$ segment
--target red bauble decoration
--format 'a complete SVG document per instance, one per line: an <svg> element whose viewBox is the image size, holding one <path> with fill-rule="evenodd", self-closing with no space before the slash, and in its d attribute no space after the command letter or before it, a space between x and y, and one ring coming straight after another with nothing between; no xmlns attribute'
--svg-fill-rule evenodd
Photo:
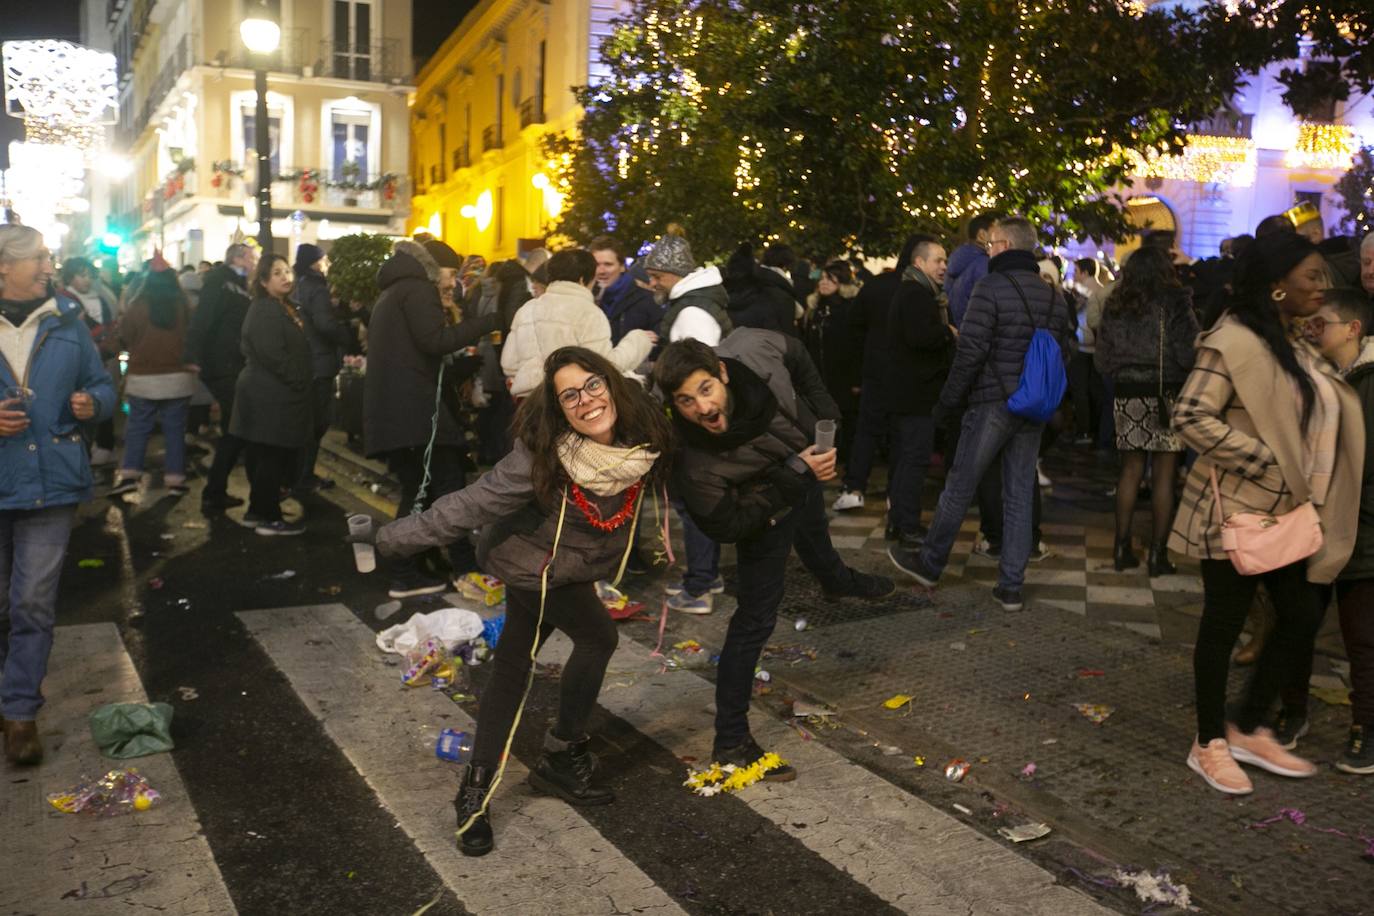
<svg viewBox="0 0 1374 916"><path fill-rule="evenodd" d="M211 182L211 186L218 189L222 183L222 177L221 173L217 172L212 176Z"/></svg>
<svg viewBox="0 0 1374 916"><path fill-rule="evenodd" d="M314 199L314 195L308 191L303 194L303 201L308 204L313 203Z"/></svg>

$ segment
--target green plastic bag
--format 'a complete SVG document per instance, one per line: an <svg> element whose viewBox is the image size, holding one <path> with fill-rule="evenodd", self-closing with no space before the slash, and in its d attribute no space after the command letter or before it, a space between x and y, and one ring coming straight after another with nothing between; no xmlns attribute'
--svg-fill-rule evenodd
<svg viewBox="0 0 1374 916"><path fill-rule="evenodd" d="M141 704L121 703L102 706L89 715L89 726L96 744L105 756L118 759L134 758L172 750L174 746L170 731L174 709L167 703Z"/></svg>

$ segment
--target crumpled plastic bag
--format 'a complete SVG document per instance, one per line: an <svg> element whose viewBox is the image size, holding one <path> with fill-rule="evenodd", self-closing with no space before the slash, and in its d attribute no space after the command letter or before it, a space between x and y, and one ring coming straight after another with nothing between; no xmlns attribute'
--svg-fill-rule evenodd
<svg viewBox="0 0 1374 916"><path fill-rule="evenodd" d="M414 614L404 623L389 627L376 635L376 644L383 652L405 655L429 639L437 639L451 652L460 645L483 635L484 621L475 611L453 607L446 607L435 611Z"/></svg>
<svg viewBox="0 0 1374 916"><path fill-rule="evenodd" d="M117 759L128 759L172 750L174 746L170 731L173 714L173 707L165 703L144 704L130 703L106 704L93 711L88 718L91 735L104 756Z"/></svg>

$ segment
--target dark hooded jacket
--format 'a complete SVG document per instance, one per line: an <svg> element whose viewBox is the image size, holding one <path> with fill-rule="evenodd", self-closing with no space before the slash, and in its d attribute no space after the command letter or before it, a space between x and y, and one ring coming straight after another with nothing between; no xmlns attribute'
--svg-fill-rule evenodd
<svg viewBox="0 0 1374 916"><path fill-rule="evenodd" d="M376 456L399 449L423 447L429 442L440 366L444 355L476 345L479 339L499 327L498 313L466 319L458 325L447 325L437 287L419 258L404 251L397 251L380 269L377 282L382 292L373 308L368 330L368 363L364 388L364 439L367 456ZM463 435L450 407L440 408L436 444L463 445Z"/></svg>
<svg viewBox="0 0 1374 916"><path fill-rule="evenodd" d="M776 272L758 264L748 246L741 246L727 262L724 273L724 286L729 298L729 313L734 327L751 327L796 335L797 300L791 284Z"/></svg>
<svg viewBox="0 0 1374 916"><path fill-rule="evenodd" d="M1360 398L1365 421L1365 433L1366 439L1364 465L1361 475L1361 493L1356 540L1351 557L1339 576L1341 580L1374 579L1374 337L1365 337L1359 356L1344 377ZM1365 612L1374 612L1373 608Z"/></svg>
<svg viewBox="0 0 1374 916"><path fill-rule="evenodd" d="M1029 251L1009 250L989 260L989 274L975 285L960 331L954 361L938 402L944 407L955 411L966 401L970 405L1004 401L1016 390L1032 335L1036 329L1048 329L1059 344L1066 366L1073 353L1075 318L1064 297L1041 278L1035 257Z"/></svg>
<svg viewBox="0 0 1374 916"><path fill-rule="evenodd" d="M337 375L342 365L342 355L348 346L352 335L348 325L341 319L332 302L326 278L316 270L307 270L299 276L294 294L299 303L311 354L314 379L330 379Z"/></svg>
<svg viewBox="0 0 1374 916"><path fill-rule="evenodd" d="M250 300L245 279L226 264L207 271L197 307L192 315L186 338L186 363L199 366L201 378L211 383L221 380L232 381L244 367L244 360L240 346L241 331L250 306Z"/></svg>
<svg viewBox="0 0 1374 916"><path fill-rule="evenodd" d="M640 329L648 331L655 330L663 316L664 310L656 301L652 292L638 286L633 268L623 272L618 280L605 290L601 295L599 304L610 324L612 346L618 345L629 331Z"/></svg>
<svg viewBox="0 0 1374 916"><path fill-rule="evenodd" d="M966 242L955 249L949 257L945 281L952 324L960 328L974 287L989 271L989 254L983 247L973 242Z"/></svg>
<svg viewBox="0 0 1374 916"><path fill-rule="evenodd" d="M839 419L839 411L799 339L772 332L746 328L737 330L716 349L726 367L730 397L729 425L725 433L716 436L672 412L683 446L674 472L674 488L701 529L714 540L730 543L755 536L784 516L805 495L811 471L794 456L812 442L817 419Z"/></svg>

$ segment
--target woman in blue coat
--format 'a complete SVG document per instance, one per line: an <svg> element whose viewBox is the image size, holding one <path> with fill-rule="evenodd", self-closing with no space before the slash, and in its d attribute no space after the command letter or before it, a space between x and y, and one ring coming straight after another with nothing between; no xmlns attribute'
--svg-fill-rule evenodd
<svg viewBox="0 0 1374 916"><path fill-rule="evenodd" d="M22 225L0 225L0 703L7 760L16 764L37 764L43 751L34 720L43 702L41 688L53 640L58 580L77 503L90 498L93 479L81 431L83 422L109 420L115 404L114 388L82 319L83 306L52 291L52 259L38 231Z"/></svg>

